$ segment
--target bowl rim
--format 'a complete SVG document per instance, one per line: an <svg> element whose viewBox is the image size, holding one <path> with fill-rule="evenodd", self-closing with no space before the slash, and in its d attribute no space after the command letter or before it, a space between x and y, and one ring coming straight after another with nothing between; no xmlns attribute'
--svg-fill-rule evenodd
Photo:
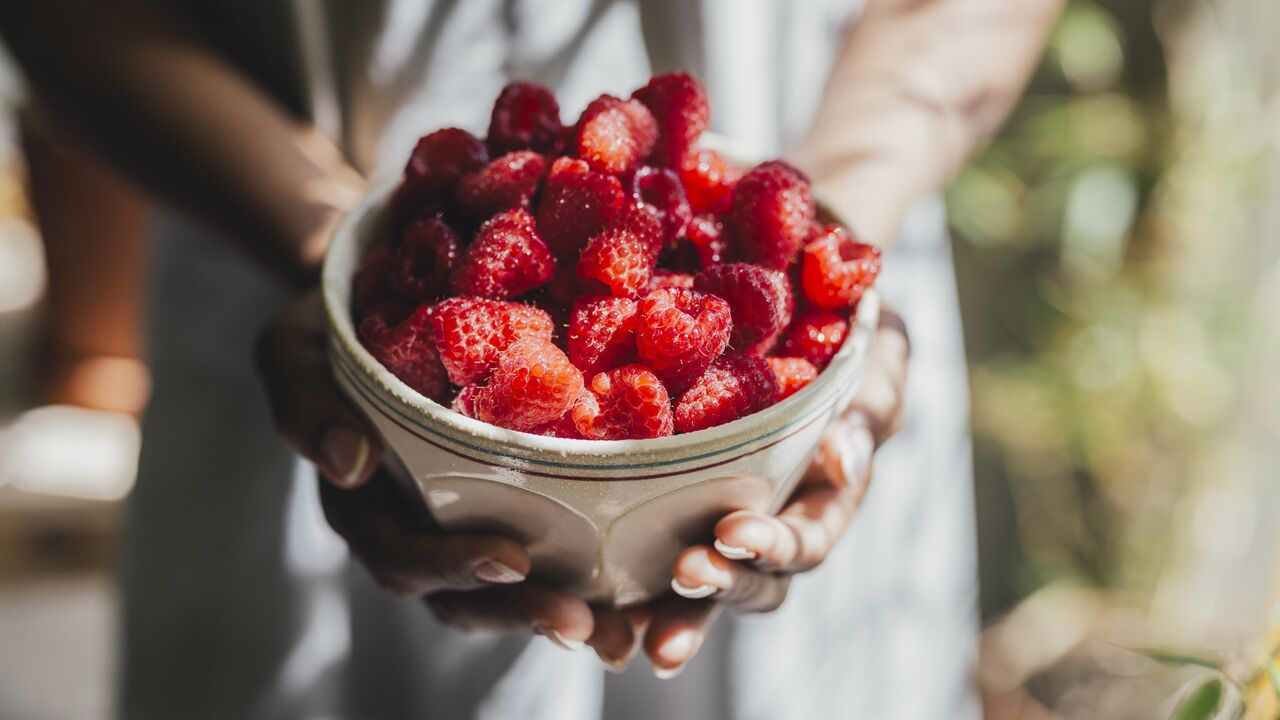
<svg viewBox="0 0 1280 720"><path fill-rule="evenodd" d="M447 440L487 452L500 451L504 456L545 466L569 468L606 461L610 470L670 465L674 455L683 465L766 440L789 428L806 426L841 398L849 398L861 377L860 369L879 318L880 298L874 287L866 293L858 305L844 343L825 369L808 385L787 398L751 415L711 428L654 439L596 440L550 437L506 429L465 416L416 392L388 371L359 343L349 308L350 286L367 247L378 239L360 231L377 228L388 201L398 183L398 178L389 178L372 185L358 206L344 217L334 231L322 270L322 287L329 330L331 359L335 372L345 372L363 396L387 410ZM838 220L818 196L820 211ZM630 457L642 462L615 464Z"/></svg>

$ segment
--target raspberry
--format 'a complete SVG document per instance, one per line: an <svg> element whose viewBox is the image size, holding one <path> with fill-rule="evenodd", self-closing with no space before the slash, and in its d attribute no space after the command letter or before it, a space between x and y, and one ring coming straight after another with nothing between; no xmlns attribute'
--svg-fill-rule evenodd
<svg viewBox="0 0 1280 720"><path fill-rule="evenodd" d="M390 271L390 287L404 300L416 303L442 296L447 288L449 275L458 263L462 252L460 238L445 221L438 217L428 217L410 223L405 231L400 244L395 252L394 261Z"/></svg>
<svg viewBox="0 0 1280 720"><path fill-rule="evenodd" d="M831 309L850 306L858 301L879 275L881 264L879 247L856 242L845 229L837 225L827 225L804 248L802 259L802 284L806 298L815 306Z"/></svg>
<svg viewBox="0 0 1280 720"><path fill-rule="evenodd" d="M637 305L639 320L636 333L638 355L665 384L670 392L679 393L723 352L728 342L732 324L730 307L722 298L686 289L660 289L649 292Z"/></svg>
<svg viewBox="0 0 1280 720"><path fill-rule="evenodd" d="M808 237L815 214L815 207L807 182L801 173L785 163L777 161L760 164L744 176L734 191L731 219L736 238L740 245L744 259L776 269L785 269Z"/></svg>
<svg viewBox="0 0 1280 720"><path fill-rule="evenodd" d="M644 366L632 364L594 375L588 388L595 398L596 403L580 402L573 408L573 420L579 433L588 439L607 440L655 438L671 435L673 431L673 417L670 399L666 389L657 376Z"/></svg>
<svg viewBox="0 0 1280 720"><path fill-rule="evenodd" d="M451 286L455 294L502 299L517 296L549 281L555 273L556 263L550 251L537 233L532 216L526 210L511 210L495 216L483 224L451 277Z"/></svg>
<svg viewBox="0 0 1280 720"><path fill-rule="evenodd" d="M668 246L684 233L692 217L692 212L679 178L672 170L664 168L642 167L632 177L632 195L636 200L651 206L657 209L663 232L663 243Z"/></svg>
<svg viewBox="0 0 1280 720"><path fill-rule="evenodd" d="M472 384L461 388L451 401L450 406L453 410L469 417L474 417L474 400L475 394L481 386L476 384Z"/></svg>
<svg viewBox="0 0 1280 720"><path fill-rule="evenodd" d="M686 237L696 250L701 267L706 268L728 261L728 242L723 223L713 215L704 214L695 216L686 228Z"/></svg>
<svg viewBox="0 0 1280 720"><path fill-rule="evenodd" d="M475 219L482 220L504 210L529 207L530 200L536 191L546 167L546 159L540 154L530 151L517 151L499 157L480 169L464 177L457 188L456 199L462 210Z"/></svg>
<svg viewBox="0 0 1280 720"><path fill-rule="evenodd" d="M614 220L624 205L624 192L620 181L612 176L591 171L585 162L570 158L559 158L552 165L546 179L545 188L537 209L537 225L548 245L560 260L574 260L588 239Z"/></svg>
<svg viewBox="0 0 1280 720"><path fill-rule="evenodd" d="M731 350L751 354L763 354L790 320L792 304L790 286L784 273L745 263L713 265L697 274L694 286L697 291L722 297L732 307L733 329L729 343Z"/></svg>
<svg viewBox="0 0 1280 720"><path fill-rule="evenodd" d="M781 357L770 357L766 359L777 380L779 387L779 392L777 400L781 401L806 386L815 379L819 371L810 361L803 358Z"/></svg>
<svg viewBox="0 0 1280 720"><path fill-rule="evenodd" d="M636 204L627 209L624 217L592 238L582 252L578 267L580 277L602 283L616 297L636 297L646 291L661 247L661 228L657 212L645 204Z"/></svg>
<svg viewBox="0 0 1280 720"><path fill-rule="evenodd" d="M426 135L419 139L405 168L404 181L407 192L418 197L429 195L449 195L463 176L484 166L489 160L487 149L481 141L466 131L456 128L446 128Z"/></svg>
<svg viewBox="0 0 1280 720"><path fill-rule="evenodd" d="M690 289L694 287L695 278L690 274L661 269L654 270L654 272L650 281L649 290L664 288L683 288Z"/></svg>
<svg viewBox="0 0 1280 720"><path fill-rule="evenodd" d="M490 151L495 155L528 149L543 153L549 153L557 150L563 130L561 125L559 106L553 94L546 88L532 83L516 82L506 85L496 100L491 115L487 138Z"/></svg>
<svg viewBox="0 0 1280 720"><path fill-rule="evenodd" d="M653 117L643 105L633 100L624 101L610 95L602 95L587 106L577 123L576 153L595 170L617 175L629 174L651 153L657 134L657 128Z"/></svg>
<svg viewBox="0 0 1280 720"><path fill-rule="evenodd" d="M449 391L449 382L434 340L430 324L431 310L424 305L399 323L389 327L380 315L369 315L360 323L359 334L363 342L375 359L407 385L423 395L437 402L446 402Z"/></svg>
<svg viewBox="0 0 1280 720"><path fill-rule="evenodd" d="M367 310L385 299L390 282L395 253L391 247L382 244L374 246L365 257L352 282L352 307L357 318L363 317Z"/></svg>
<svg viewBox="0 0 1280 720"><path fill-rule="evenodd" d="M778 355L804 358L820 369L826 367L844 342L849 329L849 321L832 311L818 308L812 309L798 317L784 335L778 346Z"/></svg>
<svg viewBox="0 0 1280 720"><path fill-rule="evenodd" d="M710 110L706 92L697 80L687 73L670 73L652 77L645 86L635 91L632 96L648 108L656 119L659 135L652 157L658 164L677 168L709 123Z"/></svg>
<svg viewBox="0 0 1280 720"><path fill-rule="evenodd" d="M567 411L557 419L529 430L531 434L569 439L586 439L578 430L575 424L573 413L581 403L580 399ZM589 396L591 393L583 393Z"/></svg>
<svg viewBox="0 0 1280 720"><path fill-rule="evenodd" d="M635 353L636 302L630 299L605 296L580 298L574 305L569 321L567 345L569 358L588 377L630 360Z"/></svg>
<svg viewBox="0 0 1280 720"><path fill-rule="evenodd" d="M475 392L472 404L476 419L506 428L527 431L559 419L570 409L584 389L582 374L561 350L544 338L524 337L511 344L501 356L487 384Z"/></svg>
<svg viewBox="0 0 1280 720"><path fill-rule="evenodd" d="M675 429L680 432L691 432L727 423L773 405L779 393L778 382L765 359L753 356L732 355L721 358L705 371L680 398L674 410Z"/></svg>
<svg viewBox="0 0 1280 720"><path fill-rule="evenodd" d="M726 163L720 155L713 150L701 150L689 154L685 159L680 170L680 177L692 209L696 213L728 214L731 210L733 191L742 174L740 170Z"/></svg>
<svg viewBox="0 0 1280 720"><path fill-rule="evenodd" d="M450 381L461 386L485 379L497 364L499 357L514 342L524 337L534 337L549 341L555 328L549 316L543 311L527 305L472 297L449 298L432 307L431 320L435 340Z"/></svg>

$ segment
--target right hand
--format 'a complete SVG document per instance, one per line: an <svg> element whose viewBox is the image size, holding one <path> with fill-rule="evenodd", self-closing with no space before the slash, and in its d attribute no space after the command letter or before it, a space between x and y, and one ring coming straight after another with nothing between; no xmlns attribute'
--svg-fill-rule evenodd
<svg viewBox="0 0 1280 720"><path fill-rule="evenodd" d="M636 653L645 622L634 613L590 608L584 601L526 579L532 564L524 547L509 538L493 535L444 533L433 523L423 507L400 495L391 478L380 468L381 444L366 420L342 397L331 374L326 356L326 328L320 294L313 291L291 306L268 325L259 338L256 359L278 430L297 452L315 464L321 475L321 500L327 520L382 587L399 596L421 598L441 621L463 630L542 634L564 648L575 649L588 642L607 665L618 670Z"/></svg>

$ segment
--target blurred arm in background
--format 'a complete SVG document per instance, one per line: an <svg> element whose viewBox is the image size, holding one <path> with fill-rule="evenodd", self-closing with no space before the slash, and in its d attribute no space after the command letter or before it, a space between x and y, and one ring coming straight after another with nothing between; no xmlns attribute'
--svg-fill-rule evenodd
<svg viewBox="0 0 1280 720"><path fill-rule="evenodd" d="M829 79L824 98L808 136L797 149L796 158L864 240L886 246L895 239L903 214L916 199L938 190L963 166L971 154L997 131L1018 100L1036 64L1053 23L1066 0L869 0L865 11L852 28Z"/></svg>
<svg viewBox="0 0 1280 720"><path fill-rule="evenodd" d="M0 3L0 30L40 101L59 121L155 196L195 215L241 244L272 268L297 281L313 275L327 240L327 231L345 207L358 196L359 178L327 140L290 116L207 47L170 7L146 0L81 3L70 0L42 0L37 3Z"/></svg>

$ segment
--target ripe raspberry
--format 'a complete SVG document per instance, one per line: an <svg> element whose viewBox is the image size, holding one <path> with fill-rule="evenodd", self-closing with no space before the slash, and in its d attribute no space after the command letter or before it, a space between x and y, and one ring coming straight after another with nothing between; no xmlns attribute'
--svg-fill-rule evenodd
<svg viewBox="0 0 1280 720"><path fill-rule="evenodd" d="M624 101L610 95L602 95L587 106L577 123L576 153L595 170L621 176L631 172L651 153L657 134L657 128L653 117L643 105L633 100Z"/></svg>
<svg viewBox="0 0 1280 720"><path fill-rule="evenodd" d="M594 375L588 388L595 398L596 403L580 403L574 407L573 418L578 432L588 439L607 440L653 438L671 435L673 431L673 416L670 399L666 389L658 377L642 365L631 364Z"/></svg>
<svg viewBox="0 0 1280 720"><path fill-rule="evenodd" d="M582 297L575 303L569 320L567 344L569 358L587 377L629 361L635 354L636 302L630 299L606 296Z"/></svg>
<svg viewBox="0 0 1280 720"><path fill-rule="evenodd" d="M431 320L435 340L450 381L461 386L484 380L497 364L499 358L510 345L524 337L535 337L549 342L555 328L549 316L543 311L527 305L472 297L457 297L445 300L432 307Z"/></svg>
<svg viewBox="0 0 1280 720"><path fill-rule="evenodd" d="M405 168L404 181L407 192L418 197L430 195L450 195L458 181L465 175L484 166L489 160L488 152L482 142L466 131L456 128L446 128L426 135L419 139Z"/></svg>
<svg viewBox="0 0 1280 720"><path fill-rule="evenodd" d="M611 175L591 171L585 162L570 158L559 158L551 166L537 210L537 226L548 245L559 259L566 262L575 260L588 239L614 220L623 207L625 195L620 181Z"/></svg>
<svg viewBox="0 0 1280 720"><path fill-rule="evenodd" d="M808 311L797 318L786 332L778 346L778 355L804 358L820 369L826 367L842 345L849 330L849 322L844 318L829 310L817 308Z"/></svg>
<svg viewBox="0 0 1280 720"><path fill-rule="evenodd" d="M390 285L397 295L406 301L418 303L439 297L447 290L449 276L458 263L462 253L460 238L447 223L439 217L433 216L413 221L409 224L395 253L393 265L390 272Z"/></svg>
<svg viewBox="0 0 1280 720"><path fill-rule="evenodd" d="M499 157L480 169L464 177L458 185L456 199L461 209L474 219L483 220L501 211L518 208L528 208L541 180L547 164L545 157L533 151L517 151Z"/></svg>
<svg viewBox="0 0 1280 720"><path fill-rule="evenodd" d="M715 215L703 214L694 217L686 229L686 237L696 250L701 267L706 268L729 261L729 251L727 233L725 233L723 224Z"/></svg>
<svg viewBox="0 0 1280 720"><path fill-rule="evenodd" d="M661 245L661 228L657 212L645 204L636 204L627 208L623 217L592 238L582 252L578 267L579 275L583 278L601 283L616 297L636 297L647 290Z"/></svg>
<svg viewBox="0 0 1280 720"><path fill-rule="evenodd" d="M703 293L712 294L725 299L732 309L733 329L729 343L731 351L752 354L764 354L790 320L792 304L790 286L784 273L745 263L733 263L712 266L700 272L695 278L695 289Z"/></svg>
<svg viewBox="0 0 1280 720"><path fill-rule="evenodd" d="M584 389L582 374L561 350L544 338L524 337L512 344L503 353L487 384L475 392L472 404L477 419L511 429L528 431L556 420L569 410Z"/></svg>
<svg viewBox="0 0 1280 720"><path fill-rule="evenodd" d="M783 400L809 384L817 377L819 370L810 361L803 358L781 357L770 357L766 359L777 380L779 387L778 401Z"/></svg>
<svg viewBox="0 0 1280 720"><path fill-rule="evenodd" d="M742 176L742 171L728 164L715 150L702 150L690 153L681 165L680 176L693 212L720 215L728 214L731 209L734 188Z"/></svg>
<svg viewBox="0 0 1280 720"><path fill-rule="evenodd" d="M352 307L356 317L361 319L367 310L387 297L395 251L390 246L384 245L376 245L366 255L352 282Z"/></svg>
<svg viewBox="0 0 1280 720"><path fill-rule="evenodd" d="M670 167L678 167L709 123L710 110L706 92L697 80L687 73L668 73L652 77L645 86L635 91L632 96L645 105L656 119L659 135L653 154L654 161L658 164Z"/></svg>
<svg viewBox="0 0 1280 720"><path fill-rule="evenodd" d="M474 417L474 402L475 394L481 386L476 384L472 384L461 388L459 390L452 400L450 406L453 410L469 417Z"/></svg>
<svg viewBox="0 0 1280 720"><path fill-rule="evenodd" d="M557 150L563 130L561 125L559 106L552 92L546 88L532 83L514 82L506 86L496 99L492 112L487 137L489 149L495 156L515 151L528 149L541 153L550 153Z"/></svg>
<svg viewBox="0 0 1280 720"><path fill-rule="evenodd" d="M632 196L637 200L657 209L662 228L663 241L664 245L670 245L679 237L683 235L692 217L692 212L679 178L672 170L664 168L643 167L636 171L632 179Z"/></svg>
<svg viewBox="0 0 1280 720"><path fill-rule="evenodd" d="M744 176L734 191L731 221L745 260L776 269L786 269L808 237L815 214L815 206L806 180L800 172L779 160L760 164Z"/></svg>
<svg viewBox="0 0 1280 720"><path fill-rule="evenodd" d="M534 428L528 431L532 434L569 439L587 439L577 430L573 414L582 401L575 401L574 405L559 418L550 422ZM589 396L590 392L584 392L584 396Z"/></svg>
<svg viewBox="0 0 1280 720"><path fill-rule="evenodd" d="M495 216L483 224L450 278L451 287L455 294L501 299L517 296L549 281L555 273L556 263L550 251L537 233L532 216L526 210L510 210Z"/></svg>
<svg viewBox="0 0 1280 720"><path fill-rule="evenodd" d="M680 432L690 432L724 424L766 408L774 403L779 393L778 382L765 359L753 356L732 355L721 358L705 371L680 398L674 410L675 429Z"/></svg>
<svg viewBox="0 0 1280 720"><path fill-rule="evenodd" d="M424 305L398 324L388 327L381 315L373 314L366 317L358 327L361 340L376 360L407 385L432 400L443 403L448 399L449 382L434 341L430 323L431 310Z"/></svg>
<svg viewBox="0 0 1280 720"><path fill-rule="evenodd" d="M802 259L802 283L805 295L813 305L831 309L850 306L858 301L879 275L881 264L879 247L857 242L839 225L827 225L804 248Z"/></svg>
<svg viewBox="0 0 1280 720"><path fill-rule="evenodd" d="M636 333L638 355L665 384L670 392L679 393L723 352L728 343L732 323L730 306L723 299L686 289L660 289L649 292L638 304L639 321Z"/></svg>
<svg viewBox="0 0 1280 720"><path fill-rule="evenodd" d="M650 281L649 290L653 290L661 288L680 288L693 289L695 280L694 275L663 269L657 269L654 272Z"/></svg>

